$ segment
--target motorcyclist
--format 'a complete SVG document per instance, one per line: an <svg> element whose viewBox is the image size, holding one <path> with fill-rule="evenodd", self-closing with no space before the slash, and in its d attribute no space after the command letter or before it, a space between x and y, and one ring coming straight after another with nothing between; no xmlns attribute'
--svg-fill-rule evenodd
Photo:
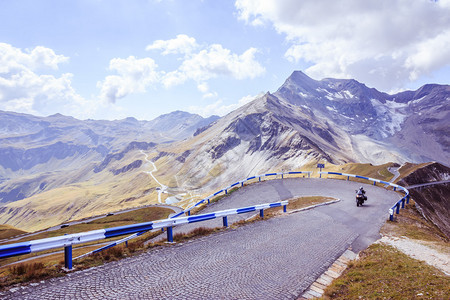
<svg viewBox="0 0 450 300"><path fill-rule="evenodd" d="M367 197L365 195L366 191L364 190L362 186L361 186L357 192L358 195L362 195L364 200L367 200Z"/></svg>

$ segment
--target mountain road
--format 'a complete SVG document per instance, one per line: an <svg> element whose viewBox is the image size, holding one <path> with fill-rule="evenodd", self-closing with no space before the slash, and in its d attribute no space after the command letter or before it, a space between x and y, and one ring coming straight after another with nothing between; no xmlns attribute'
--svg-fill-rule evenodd
<svg viewBox="0 0 450 300"><path fill-rule="evenodd" d="M165 247L153 248L142 254L86 270L70 273L65 277L52 279L30 286L14 288L0 296L7 299L296 299L346 250L350 248L356 253L380 238L379 229L388 217L388 210L401 194L379 187L350 181L326 179L290 178L282 180L271 180L246 186L206 208L201 213L283 200L301 196L329 196L341 199L338 203L247 224L233 229L229 228L218 233ZM174 233L188 231L197 226L221 226L221 218L174 228ZM355 207L355 190L362 184L367 192L368 200L362 207ZM229 218L229 223L251 216L253 212Z"/></svg>

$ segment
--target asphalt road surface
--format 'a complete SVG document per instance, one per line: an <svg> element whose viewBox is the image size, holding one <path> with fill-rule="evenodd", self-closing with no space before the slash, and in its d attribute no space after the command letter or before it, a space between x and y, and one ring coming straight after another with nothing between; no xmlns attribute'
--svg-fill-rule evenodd
<svg viewBox="0 0 450 300"><path fill-rule="evenodd" d="M201 213L283 200L298 196L330 196L343 200L337 203L249 224L212 235L165 247L152 249L143 254L82 271L71 273L62 278L55 278L33 286L19 287L3 293L0 297L8 299L295 299L349 247L356 252L362 250L379 238L379 229L388 217L388 210L401 195L383 188L349 181L322 179L293 178L281 180L272 180L247 186L237 191L224 200L212 205ZM355 190L362 184L369 198L363 207L355 207ZM221 226L221 219L181 226L174 229L174 233L190 229L194 226ZM239 215L239 219L248 217L253 213ZM237 220L229 217L229 224Z"/></svg>

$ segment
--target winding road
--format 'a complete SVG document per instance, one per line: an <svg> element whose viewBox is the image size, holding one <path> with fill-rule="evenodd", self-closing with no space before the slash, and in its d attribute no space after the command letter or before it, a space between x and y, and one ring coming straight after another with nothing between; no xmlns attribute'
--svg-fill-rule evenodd
<svg viewBox="0 0 450 300"><path fill-rule="evenodd" d="M186 242L149 250L143 254L82 271L70 273L66 277L51 279L33 286L15 288L0 295L4 299L295 299L348 248L356 252L362 250L379 238L379 229L388 217L388 210L400 197L398 193L370 185L364 185L369 199L363 207L356 207L354 198L355 190L362 184L350 181L323 179L290 178L282 180L273 180L253 184L240 189L221 201L211 205L201 213L282 200L300 196L331 196L343 200L334 204L252 223L234 229L230 228L215 234ZM221 226L221 218L174 228L174 233L190 230L189 226ZM248 218L253 212L237 216L237 218ZM229 223L237 221L229 216Z"/></svg>

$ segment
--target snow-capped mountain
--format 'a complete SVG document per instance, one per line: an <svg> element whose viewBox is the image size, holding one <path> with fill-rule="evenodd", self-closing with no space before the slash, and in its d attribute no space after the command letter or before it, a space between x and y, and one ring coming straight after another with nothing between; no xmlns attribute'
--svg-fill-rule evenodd
<svg viewBox="0 0 450 300"><path fill-rule="evenodd" d="M300 71L296 71L285 82L274 95L290 103L310 110L312 116L326 119L353 136L358 136L365 140L369 139L387 144L389 150L397 150L401 152L404 160L419 162L436 160L448 165L450 158L450 136L450 85L426 85L415 91L407 91L391 95L367 87L363 84L351 79L325 79L318 81L312 79Z"/></svg>
<svg viewBox="0 0 450 300"><path fill-rule="evenodd" d="M450 87L438 85L425 86L418 90L399 93L394 95L380 92L354 80L333 79L314 80L298 71L293 73L275 93L266 95L232 112L214 123L198 135L173 147L164 149L167 159L172 160L179 170L178 183L182 183L184 178L187 186L197 188L209 181L215 186L253 174L260 173L270 170L293 169L300 168L306 164L321 161L337 164L349 162L360 162L378 164L389 162L421 162L435 160L449 164L449 107Z"/></svg>

